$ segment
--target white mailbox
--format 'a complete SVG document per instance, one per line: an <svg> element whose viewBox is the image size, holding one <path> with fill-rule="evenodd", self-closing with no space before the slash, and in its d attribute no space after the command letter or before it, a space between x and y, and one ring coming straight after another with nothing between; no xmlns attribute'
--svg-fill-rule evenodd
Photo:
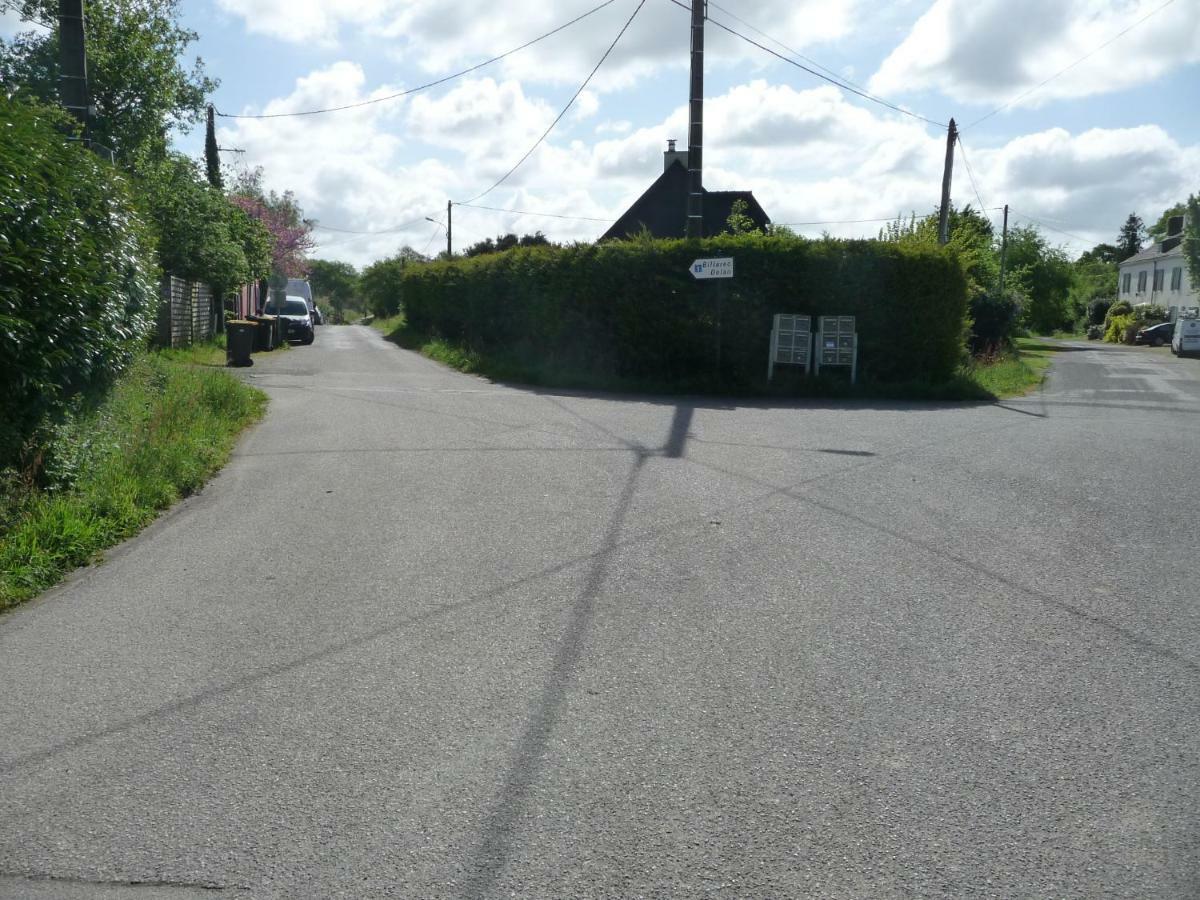
<svg viewBox="0 0 1200 900"><path fill-rule="evenodd" d="M851 316L820 316L819 321L819 330L816 337L816 355L814 371L818 374L823 366L848 366L850 370L851 383L856 383L857 363L857 334L855 328L855 318Z"/></svg>
<svg viewBox="0 0 1200 900"><path fill-rule="evenodd" d="M811 316L776 314L773 319L768 366L768 380L772 379L775 365L802 365L807 375L810 371L812 356Z"/></svg>

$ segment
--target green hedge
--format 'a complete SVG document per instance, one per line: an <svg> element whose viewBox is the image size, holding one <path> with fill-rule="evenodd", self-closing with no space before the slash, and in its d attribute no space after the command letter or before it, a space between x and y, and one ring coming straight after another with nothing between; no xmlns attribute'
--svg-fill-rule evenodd
<svg viewBox="0 0 1200 900"><path fill-rule="evenodd" d="M860 372L865 378L888 382L949 380L963 360L967 320L967 282L957 258L942 249L873 241L809 241L788 236L721 236L695 243L679 240L618 242L551 248L520 248L497 254L410 267L395 281L410 329L445 339L466 348L539 368L682 385L712 383L718 337L717 308L720 303L721 387L754 387L764 381L772 316L776 313L856 316L860 342ZM730 282L695 282L688 270L693 258L734 256L737 277Z"/></svg>
<svg viewBox="0 0 1200 900"><path fill-rule="evenodd" d="M76 392L108 382L129 362L131 351L150 329L157 294L151 264L153 245L121 174L68 136L61 112L0 98L0 282L0 467L29 464L20 457L32 434Z"/></svg>

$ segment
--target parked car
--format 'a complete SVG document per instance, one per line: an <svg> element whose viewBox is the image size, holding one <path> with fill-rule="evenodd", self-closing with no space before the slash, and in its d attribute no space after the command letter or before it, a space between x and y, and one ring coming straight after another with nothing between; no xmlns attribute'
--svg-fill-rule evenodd
<svg viewBox="0 0 1200 900"><path fill-rule="evenodd" d="M313 325L323 325L323 317L315 302L310 282L304 279L289 278L286 291L289 296L300 296L306 300L313 320Z"/></svg>
<svg viewBox="0 0 1200 900"><path fill-rule="evenodd" d="M281 305L273 298L264 308L264 313L271 315L279 315L284 319L286 339L291 340L298 340L305 344L312 344L315 337L313 317L307 302L303 296L286 295Z"/></svg>
<svg viewBox="0 0 1200 900"><path fill-rule="evenodd" d="M1175 323L1165 322L1139 329L1135 335L1135 344L1148 344L1155 347L1162 346L1171 342Z"/></svg>
<svg viewBox="0 0 1200 900"><path fill-rule="evenodd" d="M1200 354L1200 318L1182 318L1176 319L1171 345L1172 352L1180 356L1191 354Z"/></svg>

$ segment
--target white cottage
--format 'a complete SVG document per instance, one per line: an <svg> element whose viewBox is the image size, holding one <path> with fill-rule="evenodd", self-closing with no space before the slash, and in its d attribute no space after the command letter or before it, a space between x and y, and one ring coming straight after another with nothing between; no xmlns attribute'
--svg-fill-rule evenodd
<svg viewBox="0 0 1200 900"><path fill-rule="evenodd" d="M1172 321L1179 316L1200 316L1200 286L1192 284L1181 247L1184 217L1176 216L1169 220L1167 238L1121 263L1119 267L1118 299L1127 300L1134 305L1149 303L1167 308Z"/></svg>

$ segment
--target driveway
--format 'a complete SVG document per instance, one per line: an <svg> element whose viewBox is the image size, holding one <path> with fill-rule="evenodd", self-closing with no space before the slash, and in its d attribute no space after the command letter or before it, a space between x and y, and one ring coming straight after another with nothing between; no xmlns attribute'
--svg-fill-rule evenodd
<svg viewBox="0 0 1200 900"><path fill-rule="evenodd" d="M314 345L260 358L248 376L273 398L268 418L243 439L230 465L205 489L95 567L0 622L0 897L1049 897L1185 898L1200 895L1200 590L1197 574L1200 363L1149 350L1080 344L1061 354L1044 392L998 404L804 404L625 397L510 388L448 371L359 327L323 327Z"/></svg>

